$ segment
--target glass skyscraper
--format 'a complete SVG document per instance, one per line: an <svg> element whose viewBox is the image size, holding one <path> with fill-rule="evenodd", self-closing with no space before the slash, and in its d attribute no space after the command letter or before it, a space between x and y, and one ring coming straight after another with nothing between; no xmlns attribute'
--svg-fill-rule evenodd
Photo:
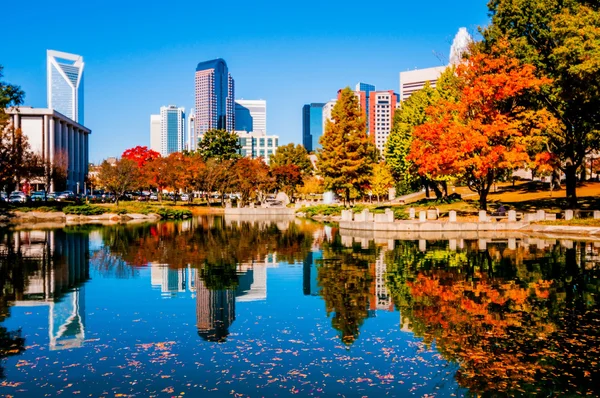
<svg viewBox="0 0 600 398"><path fill-rule="evenodd" d="M161 131L160 139L161 139L160 151L161 156L167 156L172 153L183 151L185 139L185 112L184 108L178 108L174 105L170 105L165 107L160 107Z"/></svg>
<svg viewBox="0 0 600 398"><path fill-rule="evenodd" d="M371 133L370 132L369 119L370 121L370 93L376 90L374 85L373 85L362 82L358 82L355 88L355 91L360 92L365 92L365 98L366 102L364 108L366 113L365 117L367 122L367 134Z"/></svg>
<svg viewBox="0 0 600 398"><path fill-rule="evenodd" d="M320 148L319 140L323 133L323 111L324 103L311 103L303 106L303 132L302 137L303 141L303 145L308 152L313 152Z"/></svg>
<svg viewBox="0 0 600 398"><path fill-rule="evenodd" d="M83 77L84 67L83 56L51 50L47 50L47 96L48 108L52 109L60 113L78 123L84 126L84 81Z"/></svg>
<svg viewBox="0 0 600 398"><path fill-rule="evenodd" d="M213 129L222 129L230 132L235 130L234 80L228 70L227 63L221 58L218 59L202 62L197 65L195 76L195 106L196 114L195 125L196 135L200 137L207 131Z"/></svg>

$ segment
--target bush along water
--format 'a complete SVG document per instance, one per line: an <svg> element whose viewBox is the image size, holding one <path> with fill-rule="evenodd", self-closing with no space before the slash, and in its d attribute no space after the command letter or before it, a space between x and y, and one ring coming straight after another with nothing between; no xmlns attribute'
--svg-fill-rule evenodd
<svg viewBox="0 0 600 398"><path fill-rule="evenodd" d="M100 215L105 213L108 211L104 208L99 206L82 205L78 206L68 206L64 207L63 212L68 215Z"/></svg>
<svg viewBox="0 0 600 398"><path fill-rule="evenodd" d="M160 208L155 212L163 219L186 219L191 217L193 213L189 210L181 209L174 209Z"/></svg>

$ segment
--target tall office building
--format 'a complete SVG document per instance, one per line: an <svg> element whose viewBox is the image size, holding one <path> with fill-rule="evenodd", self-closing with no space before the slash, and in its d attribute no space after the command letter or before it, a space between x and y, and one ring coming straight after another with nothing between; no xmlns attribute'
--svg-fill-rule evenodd
<svg viewBox="0 0 600 398"><path fill-rule="evenodd" d="M308 152L315 151L320 148L319 140L323 133L323 109L325 105L324 103L311 103L303 106L303 128L303 145Z"/></svg>
<svg viewBox="0 0 600 398"><path fill-rule="evenodd" d="M161 154L161 156L167 156L172 153L176 152L180 152L184 150L185 140L185 110L174 105L160 107L160 115L151 115L151 148Z"/></svg>
<svg viewBox="0 0 600 398"><path fill-rule="evenodd" d="M47 96L48 108L58 112L78 123L84 126L84 82L83 77L84 67L83 56L51 50L47 50Z"/></svg>
<svg viewBox="0 0 600 398"><path fill-rule="evenodd" d="M379 149L381 155L383 155L386 142L392 128L394 115L400 96L391 90L386 91L371 91L369 102L370 105L368 127L370 136L377 149Z"/></svg>
<svg viewBox="0 0 600 398"><path fill-rule="evenodd" d="M150 149L155 151L161 154L161 146L162 148L161 139L161 115L150 115Z"/></svg>
<svg viewBox="0 0 600 398"><path fill-rule="evenodd" d="M189 115L188 113L187 126L187 150L194 151L197 149L198 140L199 138L197 134L195 121L196 117L195 109L191 108Z"/></svg>
<svg viewBox="0 0 600 398"><path fill-rule="evenodd" d="M266 100L235 100L235 131L243 131L261 133L267 133L266 122Z"/></svg>
<svg viewBox="0 0 600 398"><path fill-rule="evenodd" d="M365 116L367 121L367 134L369 134L370 130L369 122L370 118L369 111L370 113L370 93L375 90L375 86L367 83L360 82L356 84L355 91L360 92L365 92L365 105L363 108L366 112Z"/></svg>
<svg viewBox="0 0 600 398"><path fill-rule="evenodd" d="M221 58L198 63L195 74L195 108L196 112L195 127L197 137L201 136L207 131L213 129L222 129L231 132L235 130L234 80L228 70L227 63Z"/></svg>
<svg viewBox="0 0 600 398"><path fill-rule="evenodd" d="M338 101L334 99L326 103L325 104L323 108L323 116L322 121L323 119L323 133L325 133L326 122L327 120L331 121L332 119L332 112L333 108L337 102Z"/></svg>

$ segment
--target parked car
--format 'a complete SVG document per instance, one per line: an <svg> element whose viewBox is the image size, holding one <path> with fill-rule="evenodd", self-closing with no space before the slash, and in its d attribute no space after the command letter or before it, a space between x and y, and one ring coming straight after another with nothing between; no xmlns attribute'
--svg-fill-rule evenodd
<svg viewBox="0 0 600 398"><path fill-rule="evenodd" d="M0 192L0 202L7 202L8 198L6 193L4 192Z"/></svg>
<svg viewBox="0 0 600 398"><path fill-rule="evenodd" d="M54 195L56 195L56 200L59 201L64 201L75 200L76 196L75 195L72 191L65 191L63 192L58 192Z"/></svg>
<svg viewBox="0 0 600 398"><path fill-rule="evenodd" d="M156 193L152 193L151 195L150 193L150 200L154 201L158 201L158 195Z"/></svg>
<svg viewBox="0 0 600 398"><path fill-rule="evenodd" d="M184 193L183 195L182 193L180 197L181 201L189 201L190 199L189 195Z"/></svg>
<svg viewBox="0 0 600 398"><path fill-rule="evenodd" d="M18 191L13 191L8 198L8 202L13 203L26 203L27 201L27 196L24 192Z"/></svg>
<svg viewBox="0 0 600 398"><path fill-rule="evenodd" d="M46 196L45 191L36 191L31 194L31 200L34 201L42 201L46 200Z"/></svg>

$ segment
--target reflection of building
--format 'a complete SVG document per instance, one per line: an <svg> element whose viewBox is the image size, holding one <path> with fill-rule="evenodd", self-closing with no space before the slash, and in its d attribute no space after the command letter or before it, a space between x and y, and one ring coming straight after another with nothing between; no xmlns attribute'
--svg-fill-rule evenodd
<svg viewBox="0 0 600 398"><path fill-rule="evenodd" d="M20 251L23 255L24 259L39 263L39 267L30 276L23 291L14 296L14 306L47 306L49 313L49 323L48 330L51 350L69 349L82 346L85 338L85 288L83 283L89 279L89 270L88 255L89 239L87 234L67 234L61 231L23 231L14 234L14 251Z"/></svg>
<svg viewBox="0 0 600 398"><path fill-rule="evenodd" d="M207 341L214 342L224 342L229 334L229 328L235 319L235 299L233 290L209 290L205 285L198 272L196 275L196 311L198 335Z"/></svg>
<svg viewBox="0 0 600 398"><path fill-rule="evenodd" d="M267 299L267 268L266 264L254 264L252 267L239 275L239 282L235 292L236 301L241 302L261 301Z"/></svg>
<svg viewBox="0 0 600 398"><path fill-rule="evenodd" d="M374 291L372 296L370 305L371 309L393 311L394 308L391 296L386 286L385 273L386 275L385 251L382 249L374 265L371 265L371 270L374 270Z"/></svg>
<svg viewBox="0 0 600 398"><path fill-rule="evenodd" d="M194 292L197 269L190 267L179 269L174 269L165 264L149 263L151 275L151 283L152 287L159 288L161 291L163 297L174 297L176 293L187 292Z"/></svg>
<svg viewBox="0 0 600 398"><path fill-rule="evenodd" d="M303 291L304 295L318 296L321 290L321 286L319 286L317 276L318 276L317 261L322 259L322 251L310 251L304 260L303 265Z"/></svg>

